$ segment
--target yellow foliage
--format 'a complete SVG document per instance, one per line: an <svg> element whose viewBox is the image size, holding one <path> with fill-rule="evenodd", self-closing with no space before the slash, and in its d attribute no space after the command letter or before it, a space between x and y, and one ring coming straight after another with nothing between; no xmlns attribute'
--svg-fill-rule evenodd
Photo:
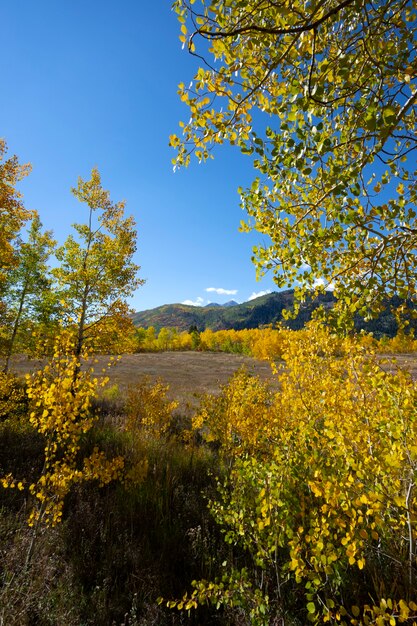
<svg viewBox="0 0 417 626"><path fill-rule="evenodd" d="M136 346L136 342L135 338L136 330L134 326L128 310L122 308L113 315L104 317L95 325L94 334L85 342L93 349L95 353L115 354L134 353Z"/></svg>
<svg viewBox="0 0 417 626"><path fill-rule="evenodd" d="M129 469L125 471L124 477L124 481L125 485L131 485L136 486L142 483L146 477L148 472L149 463L147 459L140 459L132 464Z"/></svg>
<svg viewBox="0 0 417 626"><path fill-rule="evenodd" d="M26 396L24 387L14 374L0 372L0 421L6 419L11 418L22 412L22 408L25 409L26 400Z"/></svg>
<svg viewBox="0 0 417 626"><path fill-rule="evenodd" d="M223 459L234 461L225 483L218 482L219 495L210 505L215 518L224 528L226 541L243 545L260 568L277 570L306 592L306 606L314 623L367 624L402 622L410 608L409 599L415 600L416 579L417 503L415 497L415 475L417 468L417 388L410 376L400 371L394 375L384 372L375 357L354 338L337 338L316 322L301 331L284 333L281 346L285 367L279 375L279 391L273 394L257 380L242 372L235 375L217 398L206 398L194 423L206 439L218 442ZM379 606L389 570L381 572L381 560L401 572L392 589L391 608ZM376 600L373 607L358 607L352 615L343 604L346 593L366 595ZM348 591L342 587L347 579L353 581ZM368 586L364 592L361 586L363 580Z"/></svg>
<svg viewBox="0 0 417 626"><path fill-rule="evenodd" d="M92 400L97 397L98 388L106 383L106 378L99 382L93 376L93 369L80 369L80 361L73 355L74 347L70 333L60 335L55 344L54 355L50 363L41 370L31 376L27 375L27 396L29 400L29 421L36 431L42 434L45 440L44 457L44 468L37 482L29 485L29 493L33 496L34 505L29 517L29 525L36 525L39 521L52 526L61 521L65 498L73 484L87 480L98 480L101 486L121 476L124 463L122 458L107 460L97 448L81 464L79 458L81 439L92 427L97 418L91 411ZM10 475L1 479L4 487L21 487Z"/></svg>
<svg viewBox="0 0 417 626"><path fill-rule="evenodd" d="M31 168L29 164L24 165L20 165L16 156L6 158L7 146L4 139L0 138L0 200L1 204L0 219L0 287L2 287L6 279L7 272L17 264L16 241L19 233L24 224L33 214L33 213L24 208L21 193L17 191L17 184L21 180L29 173Z"/></svg>
<svg viewBox="0 0 417 626"><path fill-rule="evenodd" d="M122 471L124 467L124 462L123 458L119 457L109 460L106 458L105 454L96 447L95 447L92 453L89 457L84 459L84 465L82 473L83 480L98 480L100 485L103 486L114 480L120 479L122 476Z"/></svg>
<svg viewBox="0 0 417 626"><path fill-rule="evenodd" d="M254 331L254 339L251 348L251 352L253 357L263 360L275 360L282 357L284 340L287 335L291 331L280 329L264 328L266 329L257 330L256 335Z"/></svg>
<svg viewBox="0 0 417 626"><path fill-rule="evenodd" d="M264 435L263 428L269 421L270 407L274 396L266 384L261 382L259 377L250 375L243 367L235 373L227 385L223 386L219 397L207 395L202 399L200 408L193 420L193 428L201 430L203 436L207 442L217 442L225 455L239 455L243 453L257 450L262 436Z"/></svg>
<svg viewBox="0 0 417 626"><path fill-rule="evenodd" d="M389 353L411 353L417 351L417 341L414 336L414 332L412 330L408 333L404 332L404 330L400 329L396 336L391 338L384 338L379 341L377 345L378 352Z"/></svg>
<svg viewBox="0 0 417 626"><path fill-rule="evenodd" d="M172 413L178 406L177 402L168 400L167 395L169 387L160 380L152 381L150 377L144 377L141 381L134 386L129 387L125 406L126 418L126 430L136 435L149 436L159 439L167 434L172 418Z"/></svg>

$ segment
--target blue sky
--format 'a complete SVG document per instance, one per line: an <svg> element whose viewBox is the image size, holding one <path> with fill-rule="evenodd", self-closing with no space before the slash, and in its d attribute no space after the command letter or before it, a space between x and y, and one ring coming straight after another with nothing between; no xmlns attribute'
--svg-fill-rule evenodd
<svg viewBox="0 0 417 626"><path fill-rule="evenodd" d="M271 276L257 282L250 258L252 246L260 242L260 235L238 233L239 222L246 217L239 206L238 186L249 184L255 173L247 159L231 148L223 148L215 153L215 160L203 165L194 162L188 169L174 173L171 161L175 153L168 146L168 136L179 131L178 122L190 116L176 94L178 83L191 81L197 62L180 48L178 25L169 0L155 0L151 2L102 0L14 0L0 6L2 29L0 135L6 139L10 154L17 154L22 162L32 162L33 172L21 185L27 208L37 209L45 227L53 230L60 243L71 231L71 223L86 221L85 208L72 197L70 190L80 176L86 179L95 165L100 169L104 188L110 190L113 201L127 200L126 211L135 217L138 230L138 248L136 260L147 283L136 292L131 304L138 311L173 302L222 303L232 299L243 302L255 294L275 289Z"/></svg>

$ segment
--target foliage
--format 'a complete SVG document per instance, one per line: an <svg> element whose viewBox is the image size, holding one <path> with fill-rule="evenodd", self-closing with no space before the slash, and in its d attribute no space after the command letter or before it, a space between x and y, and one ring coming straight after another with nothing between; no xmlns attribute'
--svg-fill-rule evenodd
<svg viewBox="0 0 417 626"><path fill-rule="evenodd" d="M109 324L112 319L117 329L119 321L124 321L130 312L125 300L143 281L136 277L138 266L133 263L132 258L136 249L136 234L132 217L124 218L124 202L112 203L108 192L102 188L100 175L97 169L92 169L91 180L83 181L80 177L77 187L71 190L77 199L87 204L88 210L88 220L86 224L74 224L77 238L70 235L62 247L57 250L56 255L61 265L53 270L58 282L66 325L76 325L75 355L80 356L85 341L91 341L100 334L104 324L105 332L109 333Z"/></svg>
<svg viewBox="0 0 417 626"><path fill-rule="evenodd" d="M246 606L247 623L267 625L288 615L299 615L302 623L378 624L416 621L416 577L417 505L415 497L415 479L417 468L416 385L406 373L389 374L353 339L337 339L317 324L288 336L284 353L286 368L279 376L280 390L273 397L263 394L240 373L195 423L206 437L219 441L222 458L233 459L229 474L218 480L218 494L210 503L211 512L222 528L226 542L245 550L248 564L242 572L230 560L223 577L212 583L201 581L193 584L195 590L180 601L181 606L191 608L205 601L220 605Z"/></svg>
<svg viewBox="0 0 417 626"><path fill-rule="evenodd" d="M415 3L391 0L375 3L365 0L333 0L326 2L254 0L175 0L173 4L181 24L180 39L192 54L205 61L189 85L179 84L179 97L188 107L191 117L187 123L181 123L183 136L171 135L170 144L177 149L176 166L187 165L193 152L199 161L206 161L215 145L226 143L238 146L243 154L250 155L259 174L247 191L241 190L242 204L250 218L243 230L253 228L267 236L267 242L254 250L258 274L271 270L278 287L301 283L300 298L306 289L321 289L333 283L340 303L348 313L359 310L366 314L379 308L384 296L395 294L415 300L416 288L416 172L411 158L416 146L416 112L417 96L415 63L416 20Z"/></svg>
<svg viewBox="0 0 417 626"><path fill-rule="evenodd" d="M44 369L28 377L26 393L29 400L29 421L35 430L43 436L45 444L44 451L44 465L41 474L36 482L25 485L25 479L18 480L10 474L2 477L1 482L4 488L27 489L32 498L32 510L29 517L29 525L38 527L39 523L53 526L61 521L66 497L73 485L85 480L97 480L102 486L119 477L123 466L123 458L107 459L103 453L96 447L88 457L80 460L79 453L82 439L91 429L97 418L91 411L92 400L96 397L98 386L106 384L107 378L100 381L93 377L93 370L80 370L80 363L76 356L70 356L75 348L70 337L63 335L56 340L54 357Z"/></svg>
<svg viewBox="0 0 417 626"><path fill-rule="evenodd" d="M126 416L126 430L139 436L143 437L151 437L157 440L167 435L171 424L173 411L177 408L178 404L176 401L171 401L166 397L170 387L159 380L153 381L148 375L135 385L128 388L124 409Z"/></svg>
<svg viewBox="0 0 417 626"><path fill-rule="evenodd" d="M18 264L8 274L5 283L5 300L7 308L7 333L4 371L8 370L9 362L20 334L25 322L33 327L36 323L46 325L50 320L50 314L54 306L54 295L51 289L51 280L48 276L47 262L56 242L52 238L51 231L42 232L42 226L39 217L35 215L30 226L27 242L20 242L17 251ZM26 332L22 335L27 334L29 328L25 328ZM27 342L23 344L27 347Z"/></svg>
<svg viewBox="0 0 417 626"><path fill-rule="evenodd" d="M90 340L89 343L94 350L94 354L125 354L135 352L137 347L136 332L130 316L120 313L114 316L107 316L102 319L96 329L94 335Z"/></svg>
<svg viewBox="0 0 417 626"><path fill-rule="evenodd" d="M17 261L16 254L16 247L20 230L31 215L31 212L25 209L20 192L16 188L17 183L25 177L30 172L30 165L20 165L16 156L6 158L7 147L4 140L0 138L0 298L2 295L3 285L7 276L7 272L16 265Z"/></svg>
<svg viewBox="0 0 417 626"><path fill-rule="evenodd" d="M142 328L136 329L136 338L132 337L132 347L136 350L153 352L163 350L191 350L220 352L242 354L261 360L274 362L282 360L286 344L290 337L295 337L294 333L303 334L303 330L293 331L283 327L274 328L270 327L254 329L212 331L208 329L200 333L198 345L194 349L192 334L184 332L178 333L163 327L159 333L152 327L146 330ZM412 353L417 352L417 342L414 335L414 329L401 325L398 332L394 337L383 336L376 340L372 333L361 332L355 336L356 341L365 349L381 354ZM335 352L337 352L337 341L334 345ZM162 332L163 342L159 339Z"/></svg>
<svg viewBox="0 0 417 626"><path fill-rule="evenodd" d="M400 331L395 337L391 338L383 338L379 341L377 345L377 349L384 353L398 354L399 353L412 353L417 351L417 342L414 336L414 332L409 334L402 331Z"/></svg>
<svg viewBox="0 0 417 626"><path fill-rule="evenodd" d="M91 410L100 409L100 417L80 440L79 467L94 447L100 448L108 458L121 455L125 460L124 481L113 481L102 488L97 480L75 482L66 498L61 524L39 528L30 561L25 565L35 529L27 526L27 490L8 489L0 491L0 550L2 557L0 572L0 620L12 626L28 626L32 623L81 625L107 624L177 626L185 623L197 626L212 624L212 613L204 609L188 620L179 614L174 617L165 608L157 606L156 599L161 594L171 596L182 592L189 579L209 575L222 548L221 540L208 513L202 491L207 492L213 482L206 475L216 465L213 456L205 447L184 446L180 439L155 432L155 438L138 423L133 423L131 432L126 427L121 405L124 394L115 388L102 390L108 404L92 403ZM35 474L33 482L39 478L43 464L43 449L41 436L31 443L16 425L8 424L14 435L5 436L4 421L0 426L1 466L18 478Z"/></svg>
<svg viewBox="0 0 417 626"><path fill-rule="evenodd" d="M250 375L243 367L233 375L227 385L223 387L219 396L207 395L202 399L200 407L193 419L193 428L202 432L202 436L206 442L216 442L221 448L222 458L233 458L242 454L256 451L262 444L262 426L267 426L269 419L269 411L273 396L267 384L262 382L258 377Z"/></svg>
<svg viewBox="0 0 417 626"><path fill-rule="evenodd" d="M21 381L13 374L1 372L0 375L0 421L16 418L26 415L27 409L27 400L24 387Z"/></svg>
<svg viewBox="0 0 417 626"><path fill-rule="evenodd" d="M0 551L5 550L0 576L0 613L8 623L30 623L30 615L71 623L121 623L132 608L138 623L247 625L279 623L300 624L311 622L359 624L408 623L415 621L416 504L413 484L416 469L415 386L406 374L387 375L370 354L370 346L354 339L338 339L316 325L299 332L279 331L281 351L288 366L280 372L278 392L244 371L237 372L217 397L205 397L194 420L195 438L173 436L172 401L166 384L145 379L127 393L116 387L102 392L105 402L98 401L80 381L80 395L90 404L87 413L80 413L80 428L92 426L75 441L78 451L70 472L75 474L65 496L60 525L25 528L24 519L32 503L41 514L43 504L28 492L30 484L42 489L41 476L56 471L65 479L66 448L76 440L72 416L57 434L69 433L52 460L62 463L46 472L44 449L51 430L39 432L42 422L60 424L57 402L64 410L81 406L77 399L74 403L57 378L72 386L73 348L64 343L42 380L28 383L37 395L31 401L38 425L27 436L16 422L0 430L3 478L14 478L15 489L2 490L0 516ZM95 462L94 448L103 451L103 460L124 457L124 481L112 481L102 488L85 459ZM156 597L181 598L169 604L184 609L199 608L190 614L167 614L166 604L157 607ZM24 424L26 394L11 411ZM46 495L57 503L63 494L51 481ZM94 384L86 362L79 374ZM183 594L189 580L195 580L194 593ZM53 383L56 403L49 403ZM36 531L36 543L31 549L32 531ZM42 420L45 407L50 415ZM209 499L211 516L205 507ZM25 567L29 549L32 556Z"/></svg>
<svg viewBox="0 0 417 626"><path fill-rule="evenodd" d="M261 360L276 360L282 357L284 343L284 339L289 331L279 326L275 328L270 327L253 329L237 330L229 330L213 332L207 329L201 333L201 342L200 349L207 350L221 351L248 355Z"/></svg>

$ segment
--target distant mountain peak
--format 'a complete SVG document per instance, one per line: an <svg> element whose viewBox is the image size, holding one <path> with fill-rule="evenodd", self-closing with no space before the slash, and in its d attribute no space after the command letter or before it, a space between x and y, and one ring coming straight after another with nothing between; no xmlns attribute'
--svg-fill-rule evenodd
<svg viewBox="0 0 417 626"><path fill-rule="evenodd" d="M211 302L204 306L206 307L203 308L216 307L228 307L237 306L238 304L236 301L232 300L229 301L223 304L220 304L215 302Z"/></svg>

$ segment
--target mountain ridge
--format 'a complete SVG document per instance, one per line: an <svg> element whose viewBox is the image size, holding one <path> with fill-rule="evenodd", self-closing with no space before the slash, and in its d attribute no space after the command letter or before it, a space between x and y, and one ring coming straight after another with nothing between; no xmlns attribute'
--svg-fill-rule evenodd
<svg viewBox="0 0 417 626"><path fill-rule="evenodd" d="M294 297L294 290L290 289L279 292L272 292L240 304L230 301L222 305L211 303L204 307L178 303L165 305L135 313L133 317L133 323L137 326L146 328L152 326L157 330L163 327L174 327L181 331L187 330L192 326L202 331L208 328L212 330L220 330L254 328L283 321L282 310L293 307ZM332 307L334 300L333 292L327 292L318 296L317 303L303 305L297 318L288 322L289 327L301 328L310 317L313 310L321 304Z"/></svg>
<svg viewBox="0 0 417 626"><path fill-rule="evenodd" d="M164 305L133 314L132 318L135 326L147 328L153 326L158 332L162 327L175 328L180 332L187 331L192 327L202 331L206 329L217 330L239 330L257 328L269 325L274 325L285 321L281 312L285 309L291 309L294 302L294 289L266 294L240 304L230 302L223 305L212 303L206 306L196 306L177 303ZM388 306L385 311L377 318L366 322L361 318L355 317L355 327L357 331L363 329L379 337L383 335L394 336L398 329L397 323ZM295 319L286 320L284 324L293 329L301 329L311 318L312 312L320 305L330 309L336 301L332 291L322 293L314 300L308 301L301 306L300 311ZM417 321L411 319L409 328L417 329ZM400 298L395 298L390 301L395 306L399 306Z"/></svg>

